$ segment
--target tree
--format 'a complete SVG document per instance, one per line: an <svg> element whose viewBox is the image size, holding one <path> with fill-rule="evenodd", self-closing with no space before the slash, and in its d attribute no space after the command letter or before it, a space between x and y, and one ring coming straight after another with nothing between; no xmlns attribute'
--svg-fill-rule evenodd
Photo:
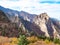
<svg viewBox="0 0 60 45"><path fill-rule="evenodd" d="M18 45L27 45L28 44L28 40L27 40L25 35L20 35Z"/></svg>

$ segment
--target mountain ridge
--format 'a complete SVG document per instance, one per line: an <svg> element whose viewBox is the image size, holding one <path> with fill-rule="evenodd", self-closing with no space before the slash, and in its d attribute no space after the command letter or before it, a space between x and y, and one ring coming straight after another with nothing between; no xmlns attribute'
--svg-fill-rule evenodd
<svg viewBox="0 0 60 45"><path fill-rule="evenodd" d="M12 23L15 23L16 21L17 25L19 25L19 27L21 27L21 22L24 25L22 26L23 28L27 29L28 32L30 32L30 33L33 32L34 34L39 36L39 35L42 35L42 36L44 35L48 37L51 37L52 38L52 37L54 38L57 37L60 38L60 34L59 33L60 33L59 29L60 30L60 21L57 21L57 20L53 19L51 17L49 17L47 13L42 13L40 15L30 14L29 13L22 11L20 13L19 11L11 10L10 9L9 10L6 8L6 9L3 7L0 6L1 7L0 10L2 10ZM3 10L1 8L4 8ZM7 9L8 11L6 11ZM4 10L5 9L5 11ZM6 12L5 12L6 11ZM1 15L1 14L0 15Z"/></svg>

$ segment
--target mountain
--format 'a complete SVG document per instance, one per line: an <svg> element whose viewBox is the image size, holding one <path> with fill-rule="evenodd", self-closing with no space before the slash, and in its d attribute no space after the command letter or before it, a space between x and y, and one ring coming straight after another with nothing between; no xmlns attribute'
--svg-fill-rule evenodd
<svg viewBox="0 0 60 45"><path fill-rule="evenodd" d="M22 11L10 10L12 9L5 8L1 6L0 5L0 10L1 10L8 16L11 21L14 21L11 19L15 17L14 16L18 15L19 17L25 19L23 20L31 21L32 23L32 19L37 15L35 14L30 14L26 12Z"/></svg>
<svg viewBox="0 0 60 45"><path fill-rule="evenodd" d="M10 22L12 21L10 20L9 19L4 12L0 10L0 37L1 35L4 36L13 37L17 37L21 34L26 34L27 32L25 28L20 19L21 18L15 17L14 22Z"/></svg>
<svg viewBox="0 0 60 45"><path fill-rule="evenodd" d="M43 13L41 14L36 17L34 17L36 18L32 21L39 26L42 32L45 32L45 36L50 37L56 37L60 38L59 32L56 30L60 30L58 26L59 25L60 26L59 22L60 23L60 22L57 21L57 20L51 18L46 14L48 13Z"/></svg>
<svg viewBox="0 0 60 45"><path fill-rule="evenodd" d="M1 10L1 12L3 12L2 15L5 14L7 19L8 18L10 22L8 22L7 24L9 23L11 25L12 22L13 26L10 28L12 30L12 27L14 27L14 24L16 24L15 28L17 27L18 29L16 30L16 29L13 30L17 31L20 28L21 29L22 28L23 31L22 32L24 32L25 30L26 36L28 33L30 35L46 36L46 37L56 38L57 37L57 38L60 38L60 21L53 18L49 17L47 13L42 13L40 15L36 15L36 14L29 14L29 13L22 11L11 10L12 9L4 8L4 7L0 6L0 10ZM18 33L14 35L18 35ZM9 28L9 27L6 27ZM5 21L4 22L5 23ZM1 14L0 14L1 15ZM1 16L0 16L1 17ZM1 23L1 22L0 23ZM21 31L21 30L20 30ZM13 31L14 32L14 31ZM21 33L21 32L20 32ZM12 33L11 33L12 34Z"/></svg>
<svg viewBox="0 0 60 45"><path fill-rule="evenodd" d="M59 34L60 36L60 21L56 19L52 18L51 19L51 20L53 23L56 30L57 30Z"/></svg>

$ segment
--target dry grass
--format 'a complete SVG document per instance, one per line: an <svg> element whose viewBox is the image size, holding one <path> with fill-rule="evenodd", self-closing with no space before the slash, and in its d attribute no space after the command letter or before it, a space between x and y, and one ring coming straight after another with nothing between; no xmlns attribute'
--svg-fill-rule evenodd
<svg viewBox="0 0 60 45"><path fill-rule="evenodd" d="M11 38L0 36L0 45L17 45L16 42L17 42L17 38L13 37L15 38Z"/></svg>
<svg viewBox="0 0 60 45"><path fill-rule="evenodd" d="M16 37L11 38L0 36L0 45L17 45L18 39L19 38L14 38ZM37 37L28 37L29 41L35 41L34 43L27 44L30 45L59 45L57 44L52 43L54 42L50 42L46 40L45 41L37 39ZM30 40L30 39L31 39L32 40Z"/></svg>
<svg viewBox="0 0 60 45"><path fill-rule="evenodd" d="M47 44L46 42L41 40L42 41L38 41L34 43L30 43L29 45L57 45L59 44L55 44L51 42Z"/></svg>

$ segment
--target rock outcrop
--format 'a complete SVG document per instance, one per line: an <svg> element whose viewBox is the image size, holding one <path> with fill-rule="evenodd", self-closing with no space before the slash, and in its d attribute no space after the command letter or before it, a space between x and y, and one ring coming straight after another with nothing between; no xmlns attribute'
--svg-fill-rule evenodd
<svg viewBox="0 0 60 45"><path fill-rule="evenodd" d="M32 21L39 26L42 32L45 32L45 36L50 37L59 37L59 35L55 28L55 26L50 18L46 13L43 13L41 14L36 17L34 17L36 18Z"/></svg>

